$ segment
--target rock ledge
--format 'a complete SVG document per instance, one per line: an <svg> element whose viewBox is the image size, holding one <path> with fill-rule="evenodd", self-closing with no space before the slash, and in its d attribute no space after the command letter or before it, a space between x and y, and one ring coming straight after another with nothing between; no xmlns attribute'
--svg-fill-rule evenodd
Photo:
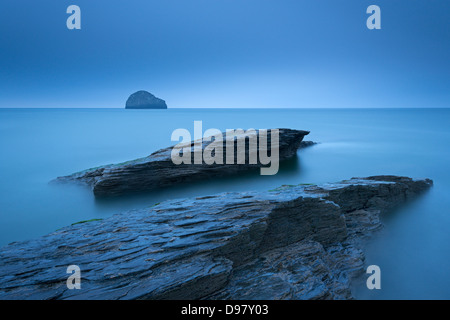
<svg viewBox="0 0 450 320"><path fill-rule="evenodd" d="M193 159L191 164L181 164L177 165L172 162L171 153L175 146L159 150L146 157L122 163L102 166L90 169L67 176L59 177L51 182L78 182L90 186L97 197L117 196L129 193L148 191L187 183L189 182L239 174L241 172L263 167L261 163L253 164L248 163L250 150L248 141L241 153L234 152L234 164L226 164L225 160L220 164L194 164ZM304 136L308 135L309 131L286 129L279 129L279 162L296 156L299 147L306 147L302 143ZM195 148L195 140L185 144L191 151L191 158L195 159L196 153L203 153L212 142L208 141L201 143L201 148ZM235 148L240 141L247 141L248 137L244 135L235 136L234 144ZM270 152L272 145L268 142L264 150L259 143L257 152ZM244 153L246 163L237 165L238 154ZM222 132L224 148L226 151L226 134ZM252 135L259 139L259 129ZM266 136L271 137L271 128ZM309 146L315 143L309 142L305 145ZM225 158L225 150L223 153Z"/></svg>
<svg viewBox="0 0 450 320"><path fill-rule="evenodd" d="M266 192L225 193L216 195L167 201L148 208L121 213L104 220L73 225L35 240L13 243L0 249L0 299L351 299L350 280L364 270L363 240L382 226L378 215L414 198L431 187L433 181L391 176L377 176L366 178L355 178L337 183L318 186L303 185L285 186ZM69 265L78 265L81 269L81 290L68 290L66 284L67 277L66 270Z"/></svg>

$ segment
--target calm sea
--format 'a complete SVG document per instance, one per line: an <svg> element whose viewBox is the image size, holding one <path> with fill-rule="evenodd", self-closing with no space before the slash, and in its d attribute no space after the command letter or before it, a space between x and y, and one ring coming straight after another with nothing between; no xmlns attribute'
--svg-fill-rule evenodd
<svg viewBox="0 0 450 320"><path fill-rule="evenodd" d="M334 182L352 177L382 174L390 174L432 178L435 184L431 191L410 205L383 218L386 226L371 242L367 251L367 264L380 265L382 290L369 291L363 283L354 287L356 298L373 299L450 299L450 109L179 109L157 110L91 109L0 109L0 245L40 236L77 221L107 217L124 210L145 207L167 199L209 194L227 191L254 190L267 190L285 184ZM276 176L250 175L176 187L146 195L98 201L86 187L68 185L51 186L47 183L56 177L99 165L121 162L145 156L157 150L174 144L170 139L173 129L185 128L193 132L194 120L203 120L203 129L214 128L222 130L236 128L292 128L312 131L306 139L316 141L321 144L299 151L297 159L286 164Z"/></svg>

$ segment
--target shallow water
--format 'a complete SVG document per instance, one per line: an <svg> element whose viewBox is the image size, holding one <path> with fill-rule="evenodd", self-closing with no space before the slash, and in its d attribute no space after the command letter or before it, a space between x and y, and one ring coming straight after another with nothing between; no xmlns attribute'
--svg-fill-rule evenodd
<svg viewBox="0 0 450 320"><path fill-rule="evenodd" d="M0 245L40 236L77 221L107 217L120 211L149 206L167 199L209 194L226 191L255 190L267 190L285 184L334 182L352 177L385 174L403 175L420 178L425 177L435 180L433 189L415 202L383 218L386 226L370 243L367 252L367 264L380 265L382 274L382 290L369 291L363 283L354 287L356 298L374 299L450 299L450 196L450 109L178 109L156 110L92 109L0 109ZM170 139L173 129L185 128L193 132L194 120L203 120L203 130L214 128L222 130L230 128L292 128L312 131L306 139L321 142L317 145L300 151L297 158L285 163L276 176L260 176L258 173L176 187L143 195L97 201L86 187L70 185L49 185L48 182L56 177L104 164L121 162L145 156L157 150L174 144Z"/></svg>

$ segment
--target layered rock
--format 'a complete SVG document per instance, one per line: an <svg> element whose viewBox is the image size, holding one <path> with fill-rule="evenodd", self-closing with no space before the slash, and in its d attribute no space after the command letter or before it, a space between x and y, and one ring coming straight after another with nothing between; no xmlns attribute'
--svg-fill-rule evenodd
<svg viewBox="0 0 450 320"><path fill-rule="evenodd" d="M126 104L126 109L168 109L165 101L161 99L156 97L152 94L146 91L142 90L134 93L127 99Z"/></svg>
<svg viewBox="0 0 450 320"><path fill-rule="evenodd" d="M414 180L406 177L379 176L366 178L355 178L334 184L286 186L267 192L226 193L202 197L166 201L148 208L121 213L104 220L76 224L35 240L13 243L0 249L0 299L347 299L351 298L350 283L352 278L363 271L364 259L362 240L381 226L379 215L419 195L433 185L431 180ZM69 290L66 285L67 275L66 270L69 265L78 265L81 269L81 289Z"/></svg>
<svg viewBox="0 0 450 320"><path fill-rule="evenodd" d="M201 157L210 144L219 142L211 141L194 141L159 150L146 157L119 164L102 166L73 174L69 176L56 178L55 182L80 182L89 185L96 196L116 196L132 192L149 191L193 181L231 175L257 168L266 167L259 161L253 165L249 160L251 155L262 154L270 154L272 146L271 141L272 130L268 129L267 134L267 144L260 144L260 131L255 129L254 133L237 135L229 138L226 133L222 133L223 159L222 164L207 164L203 162L199 164L194 164L194 160L199 153ZM305 135L309 134L309 131L286 129L278 129L279 139L279 158L274 160L282 161L296 156L297 150L300 146ZM183 152L184 148L189 148L191 155L191 164L174 164L171 157L172 151ZM233 138L234 151L232 164L227 164L226 157L227 143ZM250 147L249 140L258 141L257 148ZM245 162L237 165L239 156L244 158ZM244 148L237 148L240 142L244 142Z"/></svg>

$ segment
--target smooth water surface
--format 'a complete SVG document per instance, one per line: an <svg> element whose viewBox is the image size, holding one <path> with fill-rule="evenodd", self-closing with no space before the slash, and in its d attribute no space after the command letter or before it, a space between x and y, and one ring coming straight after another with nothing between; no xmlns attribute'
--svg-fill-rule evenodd
<svg viewBox="0 0 450 320"><path fill-rule="evenodd" d="M434 179L434 188L415 202L383 218L386 226L370 243L367 252L367 264L380 265L382 272L382 290L369 291L363 283L355 287L356 297L366 299L450 299L450 169L450 109L178 109L156 110L92 109L0 109L0 245L36 237L81 220L104 218L121 211L149 206L167 199L243 190L267 190L285 184L333 182L357 176L391 174ZM318 145L298 151L298 158L284 164L276 176L252 174L175 187L145 195L100 200L96 200L88 188L74 185L48 185L49 181L59 176L105 164L121 162L145 156L161 148L176 144L169 140L174 129L185 128L193 132L194 120L203 120L203 130L214 128L222 130L238 128L292 128L312 131L305 140L318 141Z"/></svg>

